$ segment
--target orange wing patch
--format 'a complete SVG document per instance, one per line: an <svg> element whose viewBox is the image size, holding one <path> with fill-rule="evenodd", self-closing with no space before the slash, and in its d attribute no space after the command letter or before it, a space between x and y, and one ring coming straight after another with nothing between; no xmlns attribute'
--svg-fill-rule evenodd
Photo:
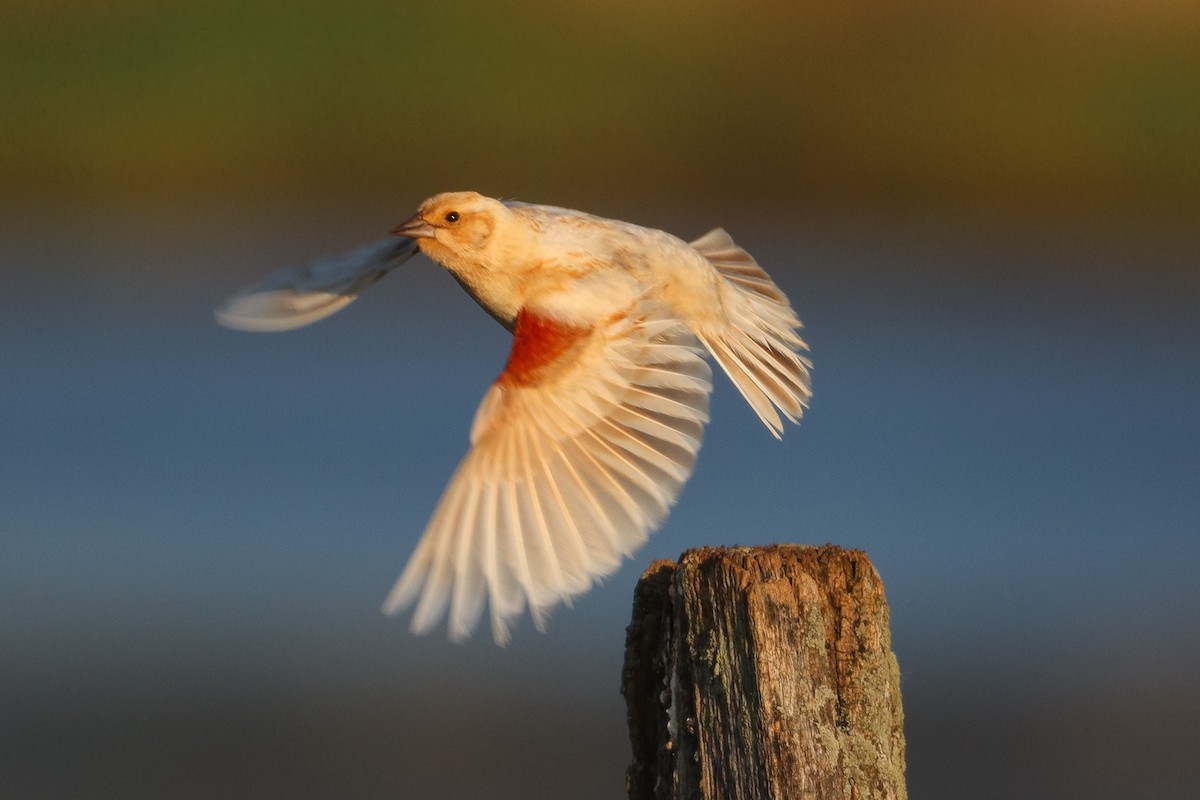
<svg viewBox="0 0 1200 800"><path fill-rule="evenodd" d="M591 333L591 329L564 324L523 309L516 316L512 349L504 370L496 382L503 386L528 386L543 382L561 367L561 359L582 344Z"/></svg>

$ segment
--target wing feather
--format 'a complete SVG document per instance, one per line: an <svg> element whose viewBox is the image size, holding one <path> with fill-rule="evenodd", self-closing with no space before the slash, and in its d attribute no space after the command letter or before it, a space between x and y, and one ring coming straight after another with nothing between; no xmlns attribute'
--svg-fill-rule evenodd
<svg viewBox="0 0 1200 800"><path fill-rule="evenodd" d="M552 531L562 531L558 536L562 583L568 603L570 596L587 590L592 584L590 562L581 529L573 516L565 511L569 507L566 502L557 476L544 452L545 442L535 438L530 442L537 456L538 474L550 476L545 485L545 502L541 507L546 519L545 532L553 538ZM554 604L552 598L548 604Z"/></svg>
<svg viewBox="0 0 1200 800"><path fill-rule="evenodd" d="M485 584L480 581L454 581L450 610L450 637L456 640L467 637L482 613L485 597ZM479 493L468 493L461 489L460 493L463 497L460 514L454 524L458 529L454 575L481 574L482 570L481 554L467 531L474 529L479 500Z"/></svg>
<svg viewBox="0 0 1200 800"><path fill-rule="evenodd" d="M707 325L698 331L698 336L772 434L779 438L784 427L779 412L794 423L799 420L811 397L810 362L798 352L808 349L798 332L802 325L786 296L749 253L738 246L724 230L716 228L690 245L706 258L723 278L719 292L726 320Z"/></svg>
<svg viewBox="0 0 1200 800"><path fill-rule="evenodd" d="M510 622L528 606L536 626L543 627L548 609L588 589L593 582L612 573L664 518L692 470L708 417L711 372L695 339L663 306L645 300L593 329L555 329L553 321L538 319L533 329L518 317L509 367L484 398L472 429L472 447L453 477L413 557L384 605L389 614L417 601L411 626L420 633L435 624L449 603L451 638L466 636L477 624L486 595L494 639L502 644L508 640ZM527 330L536 330L539 342L529 346L522 338Z"/></svg>
<svg viewBox="0 0 1200 800"><path fill-rule="evenodd" d="M575 516L581 523L581 539L589 557L589 568L593 575L601 576L615 570L619 562L620 549L612 518L605 509L603 499L589 484L589 478L581 473L580 468L586 466L586 459L579 456L579 443L571 441L564 444L560 453L561 468L569 479L565 486L569 503L563 509L565 514Z"/></svg>
<svg viewBox="0 0 1200 800"><path fill-rule="evenodd" d="M233 295L214 311L217 321L227 328L258 332L284 331L304 326L329 316L349 304L365 289L417 253L416 241L406 237L393 237L366 246L343 256L319 261L305 267L279 270L257 284Z"/></svg>
<svg viewBox="0 0 1200 800"><path fill-rule="evenodd" d="M432 627L441 616L449 600L453 570L448 553L454 541L454 537L445 537L440 540L430 542L421 554L422 558L421 565L428 574L412 623L414 630L424 631ZM447 502L438 508L439 526L451 530L456 529L454 523L461 515L461 504L463 500L463 490L459 488L447 495ZM413 579L405 574L397 586L410 585Z"/></svg>
<svg viewBox="0 0 1200 800"><path fill-rule="evenodd" d="M546 586L564 586L567 581L562 569L561 559L552 537L538 489L534 484L534 470L531 455L532 443L525 439L517 439L520 472L526 479L519 484L521 517L520 527L527 531L530 544L532 578L530 582L531 591ZM539 592L530 596L531 611L535 614L535 622L542 622L539 616L547 601L546 594Z"/></svg>

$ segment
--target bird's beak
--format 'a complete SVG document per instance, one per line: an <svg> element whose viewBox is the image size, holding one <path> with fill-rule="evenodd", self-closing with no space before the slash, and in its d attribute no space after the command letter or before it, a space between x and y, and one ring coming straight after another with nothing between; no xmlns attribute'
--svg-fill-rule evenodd
<svg viewBox="0 0 1200 800"><path fill-rule="evenodd" d="M415 238L435 238L435 228L427 222L418 214L396 227L392 232L394 235Z"/></svg>

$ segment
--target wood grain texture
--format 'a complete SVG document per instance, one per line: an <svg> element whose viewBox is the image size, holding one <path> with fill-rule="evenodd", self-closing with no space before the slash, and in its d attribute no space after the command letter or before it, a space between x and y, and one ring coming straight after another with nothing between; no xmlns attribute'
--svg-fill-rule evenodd
<svg viewBox="0 0 1200 800"><path fill-rule="evenodd" d="M627 642L623 680L633 753L626 784L631 800L766 800L905 798L903 721L898 666L891 649L888 613L882 582L864 553L835 547L772 546L753 548L703 548L686 552L677 563L658 561L639 580Z"/></svg>

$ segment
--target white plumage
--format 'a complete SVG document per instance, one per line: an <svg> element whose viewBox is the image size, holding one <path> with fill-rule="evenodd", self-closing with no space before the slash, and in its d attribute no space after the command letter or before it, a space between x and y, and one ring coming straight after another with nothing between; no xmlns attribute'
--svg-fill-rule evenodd
<svg viewBox="0 0 1200 800"><path fill-rule="evenodd" d="M389 239L317 270L285 272L235 296L216 313L223 325L250 330L282 330L314 322L346 305L365 287L420 250L447 268L481 305L515 335L509 362L482 402L471 430L471 447L449 483L416 550L383 607L389 614L415 603L412 630L426 632L448 613L451 638L470 635L487 605L496 642L508 641L510 620L528 607L539 630L550 607L588 590L594 581L612 573L665 517L694 466L707 417L712 374L701 353L709 351L773 435L780 436L784 419L798 421L812 393L799 320L775 282L720 228L689 244L666 233L565 209L499 201L465 192L434 196Z"/></svg>

